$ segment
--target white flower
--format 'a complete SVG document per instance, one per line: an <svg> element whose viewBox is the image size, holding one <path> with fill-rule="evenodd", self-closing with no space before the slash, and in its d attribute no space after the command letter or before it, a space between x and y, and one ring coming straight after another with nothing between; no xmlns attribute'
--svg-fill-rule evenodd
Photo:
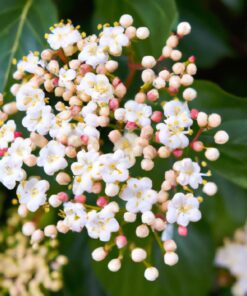
<svg viewBox="0 0 247 296"><path fill-rule="evenodd" d="M52 124L52 122L55 117L56 116L52 113L52 109L51 106L44 106L41 104L36 104L35 107L29 108L26 115L23 119L22 122L23 126L27 128L28 130L32 132L36 131L40 134L45 136L48 132Z"/></svg>
<svg viewBox="0 0 247 296"><path fill-rule="evenodd" d="M129 158L131 163L133 164L135 163L135 159L136 157L141 156L142 151L138 145L137 146L137 141L138 137L136 134L132 133L126 132L118 141L114 143L114 151L118 150L122 150Z"/></svg>
<svg viewBox="0 0 247 296"><path fill-rule="evenodd" d="M193 189L197 189L200 183L201 184L202 183L202 179L200 171L200 167L198 163L194 162L189 158L185 158L184 160L178 161L174 163L173 168L178 174L178 176L176 180L181 186L190 185Z"/></svg>
<svg viewBox="0 0 247 296"><path fill-rule="evenodd" d="M115 26L117 27L105 27L103 31L100 36L100 42L99 40L100 45L107 48L110 54L117 56L119 56L120 55L122 51L122 47L128 46L129 45L129 41L128 37L124 34L124 28L120 26Z"/></svg>
<svg viewBox="0 0 247 296"><path fill-rule="evenodd" d="M59 86L64 87L69 87L72 80L74 80L76 76L76 71L72 69L69 69L67 70L63 68L61 68L59 72L59 80L58 82Z"/></svg>
<svg viewBox="0 0 247 296"><path fill-rule="evenodd" d="M87 105L83 107L81 111L81 115L82 115L87 126L97 127L98 125L98 115L96 114L97 110L98 107L96 103L92 101L89 101Z"/></svg>
<svg viewBox="0 0 247 296"><path fill-rule="evenodd" d="M56 50L60 48L65 48L76 43L81 40L81 36L79 31L78 30L74 28L74 26L69 23L65 24L59 24L59 25L52 29L51 34L49 34L47 40L49 44L52 49Z"/></svg>
<svg viewBox="0 0 247 296"><path fill-rule="evenodd" d="M8 150L8 154L9 152L10 156L20 161L22 161L30 155L32 150L32 143L30 139L24 139L20 137L19 137L15 139L10 148Z"/></svg>
<svg viewBox="0 0 247 296"><path fill-rule="evenodd" d="M126 207L127 211L134 213L150 211L152 207L152 206L157 200L157 192L153 190L152 189L152 183L151 179L150 179L146 177L139 179L135 178L131 178L127 181L127 185L120 194L120 196L123 200L127 201Z"/></svg>
<svg viewBox="0 0 247 296"><path fill-rule="evenodd" d="M114 216L114 213L112 212L110 206L112 205L108 204L110 205L105 206L101 211L97 212L93 210L88 213L86 226L88 233L88 235L92 238L97 239L99 238L100 240L105 242L110 240L111 234L111 232L117 232L119 229L119 225L117 221Z"/></svg>
<svg viewBox="0 0 247 296"><path fill-rule="evenodd" d="M87 135L85 136L92 137L98 139L100 138L100 132L94 127L84 123L78 123L76 127L76 133L80 136Z"/></svg>
<svg viewBox="0 0 247 296"><path fill-rule="evenodd" d="M86 64L91 65L94 69L97 65L101 64L104 64L108 59L108 55L105 51L103 47L98 45L96 42L92 41L89 40L84 46L78 57L79 60L86 63Z"/></svg>
<svg viewBox="0 0 247 296"><path fill-rule="evenodd" d="M82 150L77 154L77 158L78 162L76 162L72 163L71 168L72 171L75 176L73 184L73 192L75 195L79 195L83 193L84 191L91 192L92 192L93 182L93 175L94 165L97 160L99 157L99 153L94 151L85 152L87 151L83 150Z"/></svg>
<svg viewBox="0 0 247 296"><path fill-rule="evenodd" d="M6 187L10 190L14 188L16 185L17 180L18 182L24 179L26 175L24 170L20 167L22 167L22 162L10 156L6 156L8 157L3 157L0 161L0 182Z"/></svg>
<svg viewBox="0 0 247 296"><path fill-rule="evenodd" d="M40 180L36 177L32 177L27 181L22 181L19 185L17 189L17 195L19 199L20 204L24 204L27 208L29 211L34 212L41 206L45 204L46 200L46 192L49 188L49 183L45 180Z"/></svg>
<svg viewBox="0 0 247 296"><path fill-rule="evenodd" d="M166 216L168 223L173 223L177 222L177 224L178 224L185 227L189 224L190 220L192 222L196 222L200 220L201 218L201 213L199 209L199 201L191 194L176 193L173 198L169 201L168 206L168 210Z"/></svg>
<svg viewBox="0 0 247 296"><path fill-rule="evenodd" d="M16 130L16 125L14 121L15 120L10 120L5 123L5 124L1 126L0 131L0 149L5 148L7 148L9 143L13 141L14 139L14 134Z"/></svg>
<svg viewBox="0 0 247 296"><path fill-rule="evenodd" d="M94 174L99 174L106 183L113 183L117 181L122 182L126 180L129 176L129 172L128 170L131 166L130 160L128 158L122 150L118 150L113 153L105 154L101 155L95 165L95 169Z"/></svg>
<svg viewBox="0 0 247 296"><path fill-rule="evenodd" d="M125 103L124 108L125 112L124 117L124 121L127 122L127 121L131 122L135 122L138 126L142 127L148 125L150 125L151 122L150 117L152 114L152 108L149 106L145 104L135 102L134 100L130 100Z"/></svg>
<svg viewBox="0 0 247 296"><path fill-rule="evenodd" d="M179 129L170 129L167 125L163 123L159 123L156 127L159 132L159 141L166 146L172 150L179 148L183 149L189 145L189 140L184 133L184 132Z"/></svg>
<svg viewBox="0 0 247 296"><path fill-rule="evenodd" d="M44 98L45 98L45 94L42 89L35 87L30 83L25 83L27 84L22 85L18 91L16 97L16 105L19 111L24 111L28 110L31 107L35 106L37 104L41 105L39 106L45 105Z"/></svg>
<svg viewBox="0 0 247 296"><path fill-rule="evenodd" d="M66 216L65 217L64 222L72 231L79 232L82 230L86 223L86 219L87 215L84 206L80 203L76 203L68 202L64 204L64 212Z"/></svg>
<svg viewBox="0 0 247 296"><path fill-rule="evenodd" d="M99 103L108 103L109 101L113 96L113 88L109 81L109 79L103 74L86 73L86 75L81 79L80 83L77 87L78 91L80 91L86 94L91 97L92 101Z"/></svg>
<svg viewBox="0 0 247 296"><path fill-rule="evenodd" d="M64 157L65 155L65 146L60 143L56 141L52 140L44 147L40 150L39 156L37 160L37 165L45 168L44 169L44 170L47 175L53 175L54 173L67 167L68 164Z"/></svg>
<svg viewBox="0 0 247 296"><path fill-rule="evenodd" d="M74 133L74 129L72 124L68 121L58 119L60 118L54 117L52 122L51 127L49 130L49 134L52 138L56 138L58 139L64 137L62 136L68 137Z"/></svg>
<svg viewBox="0 0 247 296"><path fill-rule="evenodd" d="M22 72L26 71L26 72L34 74L39 66L39 65L43 65L43 64L37 55L32 52L30 52L27 56L23 57L23 59L17 63L17 67L18 71Z"/></svg>
<svg viewBox="0 0 247 296"><path fill-rule="evenodd" d="M247 291L247 271L246 267L247 257L247 223L243 229L237 229L234 236L234 240L226 239L223 247L218 249L216 255L215 262L217 266L229 269L230 273L236 278L236 282L234 284L232 288L232 294L235 296L242 296L246 295Z"/></svg>
<svg viewBox="0 0 247 296"><path fill-rule="evenodd" d="M169 127L178 126L178 128L182 128L189 127L192 125L193 121L191 118L189 109L187 103L183 103L177 100L173 100L171 101L166 103L164 107L164 113L167 118L168 118L165 122L167 123Z"/></svg>

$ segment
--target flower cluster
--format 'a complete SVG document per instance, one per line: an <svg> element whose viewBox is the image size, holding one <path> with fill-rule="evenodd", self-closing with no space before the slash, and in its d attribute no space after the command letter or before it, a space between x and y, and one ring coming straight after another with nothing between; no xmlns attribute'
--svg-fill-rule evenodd
<svg viewBox="0 0 247 296"><path fill-rule="evenodd" d="M181 51L177 49L180 39L190 33L191 27L187 22L182 22L167 40L159 58L144 56L139 64L134 63L132 42L148 38L149 30L145 27L135 28L131 15L123 15L113 27L108 24L98 26L100 34L88 36L70 23L61 22L50 28L51 32L45 35L50 47L39 53L31 52L17 63L17 69L13 76L18 82L11 87L11 91L15 98L14 102L4 104L0 116L2 123L0 131L0 168L1 172L0 181L9 189L16 189L17 197L20 205L18 211L23 218L30 212L44 215L48 211L53 211L59 218L56 224L47 226L30 234L32 243L40 242L45 236L54 238L59 233L87 231L89 237L100 240L104 245L93 251L92 258L99 261L104 259L114 248L118 249L119 256L109 261L108 267L112 272L120 269L124 251L129 249L133 261L145 263L145 278L152 281L158 277L158 270L150 264L151 259L146 250L127 237L125 228L128 223L135 223L137 238L144 241L152 232L160 247L166 264L171 265L177 263L176 244L172 238L171 229L178 229L179 235L186 235L188 223L198 221L201 217L199 206L203 199L196 190L202 190L208 196L214 195L218 189L215 184L206 180L211 174L203 157L211 161L217 160L220 151L214 147L207 147L198 139L202 133L219 126L222 120L218 114L207 114L198 110L189 108L189 103L197 97L197 91L191 87L197 70L194 55L183 61ZM130 72L125 83L117 74L119 55L128 55L128 64ZM140 70L140 87L136 94L131 93L129 86L133 77ZM225 144L229 137L225 131L219 131L214 135L215 144ZM8 117L18 112L22 117L22 123L18 125Z"/></svg>
<svg viewBox="0 0 247 296"><path fill-rule="evenodd" d="M13 212L7 222L7 226L1 229L0 241L1 245L0 252L0 259L1 263L0 268L0 285L1 291L4 295L17 296L35 295L40 296L44 295L44 291L50 291L57 292L63 287L62 276L62 268L67 262L67 258L61 255L58 255L58 251L54 250L57 248L58 243L55 239L48 244L30 246L28 238L24 235L34 230L34 224L30 222L23 224L22 233L19 229L21 223L19 215Z"/></svg>
<svg viewBox="0 0 247 296"><path fill-rule="evenodd" d="M218 249L216 256L216 265L219 267L228 269L232 275L236 278L236 282L232 288L232 294L235 296L242 296L246 295L247 291L247 271L246 267L247 261L247 224L241 229L236 230L233 240L226 239L224 246Z"/></svg>

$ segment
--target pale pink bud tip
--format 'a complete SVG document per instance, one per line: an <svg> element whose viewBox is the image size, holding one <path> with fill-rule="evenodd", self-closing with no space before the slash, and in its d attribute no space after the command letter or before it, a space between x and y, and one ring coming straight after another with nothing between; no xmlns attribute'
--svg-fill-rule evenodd
<svg viewBox="0 0 247 296"><path fill-rule="evenodd" d="M115 77L112 82L113 87L117 87L121 82L121 80L117 77Z"/></svg>
<svg viewBox="0 0 247 296"><path fill-rule="evenodd" d="M118 248L120 249L124 247L127 243L127 239L126 236L122 235L120 235L116 237L115 242Z"/></svg>
<svg viewBox="0 0 247 296"><path fill-rule="evenodd" d="M192 109L191 112L191 118L194 120L196 120L198 116L199 112L197 109Z"/></svg>
<svg viewBox="0 0 247 296"><path fill-rule="evenodd" d="M125 127L127 129L131 131L135 129L136 127L137 129L137 126L135 122L132 122L128 121Z"/></svg>
<svg viewBox="0 0 247 296"><path fill-rule="evenodd" d="M190 56L188 60L190 63L195 63L196 61L196 57L194 56Z"/></svg>
<svg viewBox="0 0 247 296"><path fill-rule="evenodd" d="M160 122L162 119L162 112L160 111L154 111L151 117L151 120L155 122Z"/></svg>
<svg viewBox="0 0 247 296"><path fill-rule="evenodd" d="M183 150L179 149L175 149L173 152L173 154L176 158L180 158L183 154Z"/></svg>
<svg viewBox="0 0 247 296"><path fill-rule="evenodd" d="M114 98L115 99L111 99L109 103L109 106L111 110L116 110L119 106L119 101L118 100Z"/></svg>
<svg viewBox="0 0 247 296"><path fill-rule="evenodd" d="M204 146L203 142L199 141L196 141L191 143L191 147L194 151L199 152L203 150Z"/></svg>
<svg viewBox="0 0 247 296"><path fill-rule="evenodd" d="M87 145L89 140L89 137L86 135L82 135L80 138L82 142L83 145Z"/></svg>
<svg viewBox="0 0 247 296"><path fill-rule="evenodd" d="M4 156L8 149L6 148L1 148L0 151L0 157Z"/></svg>
<svg viewBox="0 0 247 296"><path fill-rule="evenodd" d="M155 135L155 140L158 144L160 141L159 136L159 132L156 132Z"/></svg>
<svg viewBox="0 0 247 296"><path fill-rule="evenodd" d="M188 234L188 229L187 228L183 226L179 226L178 229L178 234L181 236L187 236Z"/></svg>
<svg viewBox="0 0 247 296"><path fill-rule="evenodd" d="M74 198L77 203L85 203L86 201L86 196L84 195L77 195L79 196L75 196Z"/></svg>
<svg viewBox="0 0 247 296"><path fill-rule="evenodd" d="M97 205L98 206L102 208L103 207L107 205L108 203L108 201L106 197L101 196L101 197L98 198L96 203Z"/></svg>
<svg viewBox="0 0 247 296"><path fill-rule="evenodd" d="M16 131L15 133L14 131L14 137L15 139L19 137L22 137L23 136L22 132L20 132Z"/></svg>
<svg viewBox="0 0 247 296"><path fill-rule="evenodd" d="M67 202L69 198L67 193L63 192L59 192L58 195L57 194L59 200L63 202Z"/></svg>

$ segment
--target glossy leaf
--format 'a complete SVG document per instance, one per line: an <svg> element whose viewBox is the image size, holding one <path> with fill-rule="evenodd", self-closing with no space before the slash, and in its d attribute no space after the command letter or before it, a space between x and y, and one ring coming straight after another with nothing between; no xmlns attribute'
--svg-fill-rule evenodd
<svg viewBox="0 0 247 296"><path fill-rule="evenodd" d="M14 58L19 59L24 55L28 54L29 50L39 50L45 47L46 42L44 38L44 34L53 23L57 21L57 11L51 0L9 0L7 1L0 1L0 41L1 45L0 50L0 91L4 91L11 80L12 61Z"/></svg>

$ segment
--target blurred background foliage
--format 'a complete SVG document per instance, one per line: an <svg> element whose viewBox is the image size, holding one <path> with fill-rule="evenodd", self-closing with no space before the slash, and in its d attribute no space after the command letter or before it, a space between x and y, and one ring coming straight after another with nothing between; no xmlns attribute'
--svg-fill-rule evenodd
<svg viewBox="0 0 247 296"><path fill-rule="evenodd" d="M50 26L59 19L71 19L75 25L81 25L82 30L88 33L96 32L96 23L117 21L122 13L129 13L134 16L136 25L149 26L152 35L149 40L139 43L136 60L143 54L158 55L167 36L179 20L189 21L192 25L192 33L182 41L180 47L186 57L192 54L196 56L199 69L195 86L198 92L198 98L191 106L210 112L217 112L223 116L223 128L230 134L230 143L220 149L222 157L215 163L210 164L214 174L213 178L218 185L219 191L215 197L207 199L202 206L203 218L201 222L191 226L188 237L177 237L180 257L180 262L174 267L164 266L162 258L157 250L153 252L154 259L159 266L161 275L158 281L149 284L143 277L143 266L131 263L128 259L119 273L113 274L108 271L105 263L92 263L90 256L91 245L85 234L72 234L61 237L61 251L69 256L70 264L64 269L65 289L56 295L75 296L97 296L158 295L175 296L231 295L229 286L220 287L217 280L217 272L213 264L216 247L222 243L224 237L231 235L236 227L243 225L247 216L247 111L245 75L247 67L247 2L242 0L97 0L0 0L0 91L4 91L8 99L12 99L8 89L11 84L12 64L13 58L20 58L31 50L40 50L47 45L43 36ZM7 192L2 188L0 206L1 224L4 220L7 207L11 206L12 192ZM122 72L123 78L127 75L123 60ZM210 141L205 137L205 142Z"/></svg>

